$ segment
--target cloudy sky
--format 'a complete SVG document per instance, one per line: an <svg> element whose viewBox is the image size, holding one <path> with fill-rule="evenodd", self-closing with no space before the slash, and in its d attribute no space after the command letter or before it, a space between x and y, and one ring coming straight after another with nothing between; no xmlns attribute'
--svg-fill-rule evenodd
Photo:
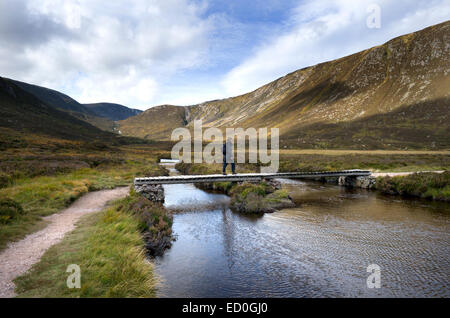
<svg viewBox="0 0 450 318"><path fill-rule="evenodd" d="M450 19L450 0L305 0L301 1L281 0L203 0L147 0L125 1L103 0L0 0L0 76L7 77L59 90L84 103L106 101L142 109L161 104L186 105L245 93L297 69L344 56L383 43L396 36L415 31ZM380 11L380 28L367 27L376 25L374 4Z"/></svg>

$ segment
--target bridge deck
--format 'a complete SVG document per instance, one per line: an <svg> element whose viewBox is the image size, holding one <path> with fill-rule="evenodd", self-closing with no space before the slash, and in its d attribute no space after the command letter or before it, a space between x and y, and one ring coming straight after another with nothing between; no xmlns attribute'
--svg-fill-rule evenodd
<svg viewBox="0 0 450 318"><path fill-rule="evenodd" d="M153 177L135 178L134 184L138 185L147 184L171 184L194 183L214 182L233 181L261 181L262 179L285 178L310 178L330 177L351 176L355 177L360 176L370 176L371 172L367 170L343 170L345 171L321 172L298 172L276 173L252 173L229 175L214 174L212 175L185 175L167 176Z"/></svg>

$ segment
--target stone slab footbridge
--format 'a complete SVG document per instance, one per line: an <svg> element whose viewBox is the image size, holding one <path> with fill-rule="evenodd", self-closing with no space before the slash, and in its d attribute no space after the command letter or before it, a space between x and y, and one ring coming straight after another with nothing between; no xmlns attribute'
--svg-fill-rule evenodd
<svg viewBox="0 0 450 318"><path fill-rule="evenodd" d="M152 177L142 177L134 179L134 186L136 191L143 194L152 201L164 202L164 189L161 185L168 184L206 183L219 182L260 182L266 180L285 178L292 179L300 179L325 180L337 183L343 186L369 188L374 184L374 179L371 175L371 171L355 169L356 170L330 171L308 172L261 173L254 173L234 174L224 175L220 174L202 175L180 175Z"/></svg>

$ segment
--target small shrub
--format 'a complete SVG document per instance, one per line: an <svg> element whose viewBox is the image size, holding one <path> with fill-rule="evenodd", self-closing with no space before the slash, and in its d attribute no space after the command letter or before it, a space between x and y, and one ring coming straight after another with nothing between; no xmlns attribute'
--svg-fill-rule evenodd
<svg viewBox="0 0 450 318"><path fill-rule="evenodd" d="M383 193L387 194L409 196L419 197L436 200L445 201L450 201L450 171L445 172L440 174L436 173L416 173L411 175L399 177L381 177L377 179L376 188Z"/></svg>
<svg viewBox="0 0 450 318"><path fill-rule="evenodd" d="M139 222L139 229L143 234L148 252L152 255L161 255L166 248L170 247L173 239L172 232L173 216L160 203L156 203L149 200L138 194L133 190L132 190L129 197L120 201L117 208L120 211L131 214L136 217Z"/></svg>
<svg viewBox="0 0 450 318"><path fill-rule="evenodd" d="M12 178L11 175L3 173L0 173L0 188L4 188L10 186L12 182Z"/></svg>
<svg viewBox="0 0 450 318"><path fill-rule="evenodd" d="M282 189L280 189L268 195L265 199L269 202L279 203L280 202L284 199L289 199L289 195L287 191Z"/></svg>
<svg viewBox="0 0 450 318"><path fill-rule="evenodd" d="M243 213L261 213L274 212L277 208L281 208L291 206L291 200L288 194L285 190L276 190L275 186L266 182L262 182L257 184L245 183L236 186L231 189L231 206L233 209Z"/></svg>
<svg viewBox="0 0 450 318"><path fill-rule="evenodd" d="M228 194L231 190L233 186L233 182L217 182L213 183L213 189L217 191L224 192L222 193Z"/></svg>
<svg viewBox="0 0 450 318"><path fill-rule="evenodd" d="M12 220L17 218L24 213L24 211L21 205L15 201L11 199L7 198L3 198L1 199L0 200L0 223L4 224L8 223Z"/></svg>
<svg viewBox="0 0 450 318"><path fill-rule="evenodd" d="M247 183L243 183L232 188L230 192L231 195L237 197L238 199L240 198L245 199L250 193L254 193L262 197L265 196L266 192L266 185L265 183L255 184Z"/></svg>

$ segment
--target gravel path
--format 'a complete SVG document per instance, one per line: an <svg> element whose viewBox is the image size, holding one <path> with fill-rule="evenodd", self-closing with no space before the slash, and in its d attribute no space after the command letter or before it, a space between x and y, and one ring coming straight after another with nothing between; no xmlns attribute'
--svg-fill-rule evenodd
<svg viewBox="0 0 450 318"><path fill-rule="evenodd" d="M109 201L125 197L128 193L129 187L122 187L111 190L104 190L93 192L86 194L77 200L69 207L59 212L44 218L50 223L43 229L39 231L28 235L22 240L8 244L7 248L0 253L0 297L15 297L13 279L23 274L30 269L33 264L37 263L48 248L62 240L65 234L71 231L75 228L75 223L84 215L95 212L101 211Z"/></svg>
<svg viewBox="0 0 450 318"><path fill-rule="evenodd" d="M382 172L380 173L372 173L372 176L377 177L383 177L388 176L392 177L397 176L404 176L416 173L417 172ZM445 171L441 170L443 171L419 171L423 173L426 172L442 173Z"/></svg>

